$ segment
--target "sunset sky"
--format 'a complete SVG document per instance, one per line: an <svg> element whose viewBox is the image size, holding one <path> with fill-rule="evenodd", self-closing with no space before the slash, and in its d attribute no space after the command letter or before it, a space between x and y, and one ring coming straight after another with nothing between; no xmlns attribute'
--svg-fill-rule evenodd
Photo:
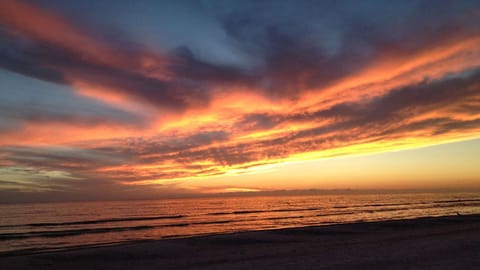
<svg viewBox="0 0 480 270"><path fill-rule="evenodd" d="M0 0L0 202L84 199L154 198L189 194L302 189L480 188L480 1L192 1L42 0L28 1Z"/></svg>

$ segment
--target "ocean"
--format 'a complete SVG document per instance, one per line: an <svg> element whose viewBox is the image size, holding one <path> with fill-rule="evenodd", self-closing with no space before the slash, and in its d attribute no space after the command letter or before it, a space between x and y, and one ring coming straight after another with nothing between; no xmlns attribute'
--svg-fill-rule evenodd
<svg viewBox="0 0 480 270"><path fill-rule="evenodd" d="M133 241L186 237L201 235L284 228L358 222L403 219L431 216L478 214L480 210L480 193L414 193L413 194L347 195L269 196L230 197L150 200L146 201L80 202L0 205L0 254L10 254L14 252L37 252L87 246L108 245Z"/></svg>

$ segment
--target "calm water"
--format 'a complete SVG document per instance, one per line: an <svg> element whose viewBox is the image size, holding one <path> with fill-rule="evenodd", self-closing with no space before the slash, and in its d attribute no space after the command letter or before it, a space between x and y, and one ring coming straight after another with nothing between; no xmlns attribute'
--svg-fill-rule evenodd
<svg viewBox="0 0 480 270"><path fill-rule="evenodd" d="M397 219L427 216L480 213L480 194L457 193L453 194L338 195L219 198L183 199L148 201L52 203L11 205L0 205L0 252L29 249L34 250L57 249L86 245L100 245L148 239L157 239L219 233L340 223Z"/></svg>

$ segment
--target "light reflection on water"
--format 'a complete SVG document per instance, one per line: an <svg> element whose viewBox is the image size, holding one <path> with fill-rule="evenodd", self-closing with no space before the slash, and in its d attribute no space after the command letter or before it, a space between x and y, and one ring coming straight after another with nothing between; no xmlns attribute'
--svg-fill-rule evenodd
<svg viewBox="0 0 480 270"><path fill-rule="evenodd" d="M95 202L56 203L7 205L0 205L0 252L27 249L44 249L61 248L84 245L108 244L128 241L192 236L196 235L305 226L363 221L372 221L446 215L480 213L480 194L456 193L418 194L348 195L285 196L180 199L147 201Z"/></svg>

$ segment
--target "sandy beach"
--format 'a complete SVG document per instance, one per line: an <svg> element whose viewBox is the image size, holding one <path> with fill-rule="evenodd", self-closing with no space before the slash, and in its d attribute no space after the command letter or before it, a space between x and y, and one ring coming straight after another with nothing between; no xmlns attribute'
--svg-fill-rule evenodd
<svg viewBox="0 0 480 270"><path fill-rule="evenodd" d="M63 251L29 254L3 253L0 258L0 269L10 270L19 269L197 269L377 269L480 269L480 215L468 215L379 222L347 224L237 233L231 234L202 236L189 238L130 243L113 246L82 248Z"/></svg>

